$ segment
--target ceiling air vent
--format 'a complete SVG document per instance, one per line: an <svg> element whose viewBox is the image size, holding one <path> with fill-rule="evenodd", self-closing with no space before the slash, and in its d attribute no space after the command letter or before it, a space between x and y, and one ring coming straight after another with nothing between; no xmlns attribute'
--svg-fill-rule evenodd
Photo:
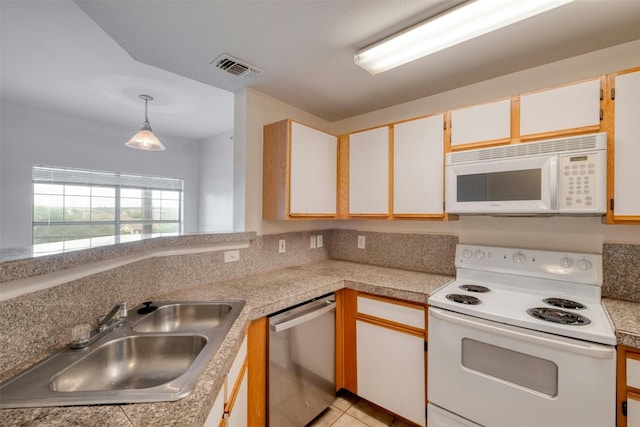
<svg viewBox="0 0 640 427"><path fill-rule="evenodd" d="M223 54L211 62L211 64L215 64L216 67L232 75L245 78L250 78L262 72L264 70L241 61L227 54Z"/></svg>

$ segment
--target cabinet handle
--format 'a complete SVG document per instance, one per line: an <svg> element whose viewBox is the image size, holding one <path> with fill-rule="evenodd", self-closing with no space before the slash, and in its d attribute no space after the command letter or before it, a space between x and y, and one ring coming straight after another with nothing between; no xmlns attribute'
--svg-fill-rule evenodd
<svg viewBox="0 0 640 427"><path fill-rule="evenodd" d="M623 401L622 404L622 414L623 416L627 416L627 401Z"/></svg>

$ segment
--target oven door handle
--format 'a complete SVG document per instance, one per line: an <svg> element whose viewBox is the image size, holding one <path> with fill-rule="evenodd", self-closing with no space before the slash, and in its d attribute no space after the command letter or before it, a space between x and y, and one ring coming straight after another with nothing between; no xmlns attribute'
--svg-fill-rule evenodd
<svg viewBox="0 0 640 427"><path fill-rule="evenodd" d="M430 307L430 313L436 318L479 330L541 345L555 348L580 354L589 357L601 359L610 359L615 356L615 352L613 348L602 345L585 343L583 344L569 343L544 337L537 336L486 324L467 319L464 319L433 307Z"/></svg>

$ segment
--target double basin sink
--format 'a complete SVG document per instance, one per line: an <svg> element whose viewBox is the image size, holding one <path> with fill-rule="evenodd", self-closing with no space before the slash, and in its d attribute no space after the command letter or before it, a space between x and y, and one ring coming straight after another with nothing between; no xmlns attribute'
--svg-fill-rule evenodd
<svg viewBox="0 0 640 427"><path fill-rule="evenodd" d="M246 302L238 300L200 302L153 302L152 311L138 308L132 309L126 319L119 322L103 336L81 349L66 348L22 372L0 385L0 408L153 402L178 400L189 394L240 313Z"/></svg>

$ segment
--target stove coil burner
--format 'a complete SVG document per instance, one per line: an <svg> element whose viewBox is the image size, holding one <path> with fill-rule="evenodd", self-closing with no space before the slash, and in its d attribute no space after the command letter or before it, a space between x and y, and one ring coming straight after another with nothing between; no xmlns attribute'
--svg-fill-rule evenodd
<svg viewBox="0 0 640 427"><path fill-rule="evenodd" d="M468 284L464 284L459 286L460 289L471 292L480 293L486 293L491 291L490 289L484 286L478 285Z"/></svg>
<svg viewBox="0 0 640 427"><path fill-rule="evenodd" d="M543 302L552 306L567 309L586 309L585 305L578 302L566 299L558 298L547 298L543 300Z"/></svg>
<svg viewBox="0 0 640 427"><path fill-rule="evenodd" d="M528 314L536 318L547 321L568 325L587 325L591 323L589 319L581 315L556 308L541 307L537 307L526 310Z"/></svg>
<svg viewBox="0 0 640 427"><path fill-rule="evenodd" d="M447 294L446 298L457 303L465 304L470 305L476 305L481 303L481 301L477 298L473 296L458 294Z"/></svg>

